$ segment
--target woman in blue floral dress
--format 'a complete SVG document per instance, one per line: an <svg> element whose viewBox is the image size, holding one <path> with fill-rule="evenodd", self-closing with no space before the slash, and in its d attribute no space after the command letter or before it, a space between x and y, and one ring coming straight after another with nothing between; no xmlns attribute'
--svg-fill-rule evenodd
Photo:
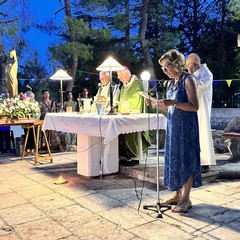
<svg viewBox="0 0 240 240"><path fill-rule="evenodd" d="M193 206L190 199L190 192L192 187L201 187L200 155L199 136L197 112L198 108L198 102L196 92L196 85L193 76L183 70L185 70L185 60L183 55L178 51L173 49L164 54L159 60L159 63L162 67L163 72L170 78L167 88L166 99L159 100L158 105L159 109L167 112L167 125L165 147L164 179L164 183L170 191L175 191L173 195L168 199L163 203L177 205L171 209L174 212L185 212Z"/></svg>

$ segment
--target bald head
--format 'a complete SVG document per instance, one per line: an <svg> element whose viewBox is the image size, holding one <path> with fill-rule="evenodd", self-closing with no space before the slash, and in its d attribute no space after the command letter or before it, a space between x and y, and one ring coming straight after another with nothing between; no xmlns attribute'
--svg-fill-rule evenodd
<svg viewBox="0 0 240 240"><path fill-rule="evenodd" d="M186 61L189 61L198 63L200 66L201 62L200 58L196 53L192 53L187 57Z"/></svg>
<svg viewBox="0 0 240 240"><path fill-rule="evenodd" d="M117 71L118 79L124 84L125 84L130 81L131 77L131 73L129 69L126 67L123 68L125 69L119 70Z"/></svg>
<svg viewBox="0 0 240 240"><path fill-rule="evenodd" d="M198 70L201 66L201 62L200 57L195 53L193 53L189 55L186 60L186 66L188 70L188 72L192 74Z"/></svg>

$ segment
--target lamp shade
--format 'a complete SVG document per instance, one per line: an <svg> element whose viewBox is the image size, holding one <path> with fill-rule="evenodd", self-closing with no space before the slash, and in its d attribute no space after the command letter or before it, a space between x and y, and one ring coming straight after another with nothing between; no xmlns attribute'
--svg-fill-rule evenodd
<svg viewBox="0 0 240 240"><path fill-rule="evenodd" d="M108 58L100 65L96 68L96 70L101 71L116 71L124 69L124 67L114 59L111 57Z"/></svg>
<svg viewBox="0 0 240 240"><path fill-rule="evenodd" d="M72 77L69 75L68 75L66 71L62 69L57 70L54 74L54 75L51 76L50 79L55 80L72 80Z"/></svg>

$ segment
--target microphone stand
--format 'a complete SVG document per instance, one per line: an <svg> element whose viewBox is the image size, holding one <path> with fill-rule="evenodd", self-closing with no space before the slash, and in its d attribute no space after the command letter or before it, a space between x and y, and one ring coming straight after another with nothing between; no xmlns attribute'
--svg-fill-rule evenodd
<svg viewBox="0 0 240 240"><path fill-rule="evenodd" d="M157 105L156 109L157 119L157 130L156 134L157 152L157 165L156 169L157 173L157 196L156 203L152 205L143 205L143 209L150 210L157 212L157 218L162 218L162 213L166 211L167 210L171 209L171 206L169 205L161 205L160 200L159 181L160 175L159 162L159 110L158 106L159 94L159 87L163 88L161 85L161 81L160 80L157 84L156 89L156 95ZM161 209L164 208L163 210Z"/></svg>

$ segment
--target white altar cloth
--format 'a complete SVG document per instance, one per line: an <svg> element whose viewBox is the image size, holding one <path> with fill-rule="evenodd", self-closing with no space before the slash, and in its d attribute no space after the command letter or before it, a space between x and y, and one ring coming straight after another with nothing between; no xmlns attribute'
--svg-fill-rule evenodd
<svg viewBox="0 0 240 240"><path fill-rule="evenodd" d="M77 113L66 113L48 113L46 114L42 128L44 130L53 130L78 134L78 154L77 158L78 166L78 173L85 176L97 176L103 174L108 174L118 172L119 168L118 149L118 135L133 132L141 132L147 130L161 129L166 129L166 117L160 113L157 118L157 114L140 114L120 115L122 114L114 115L105 115L101 116L94 113L81 114ZM157 119L159 120L159 125L157 125Z"/></svg>
<svg viewBox="0 0 240 240"><path fill-rule="evenodd" d="M157 129L157 115L145 113L146 114L114 115L105 115L101 116L94 113L85 114L69 113L48 113L45 117L42 129L45 130L54 130L73 133L80 134L84 134L90 136L104 137L104 144L108 144L110 142L120 134L150 130ZM159 129L166 129L166 118L163 114L159 114Z"/></svg>

